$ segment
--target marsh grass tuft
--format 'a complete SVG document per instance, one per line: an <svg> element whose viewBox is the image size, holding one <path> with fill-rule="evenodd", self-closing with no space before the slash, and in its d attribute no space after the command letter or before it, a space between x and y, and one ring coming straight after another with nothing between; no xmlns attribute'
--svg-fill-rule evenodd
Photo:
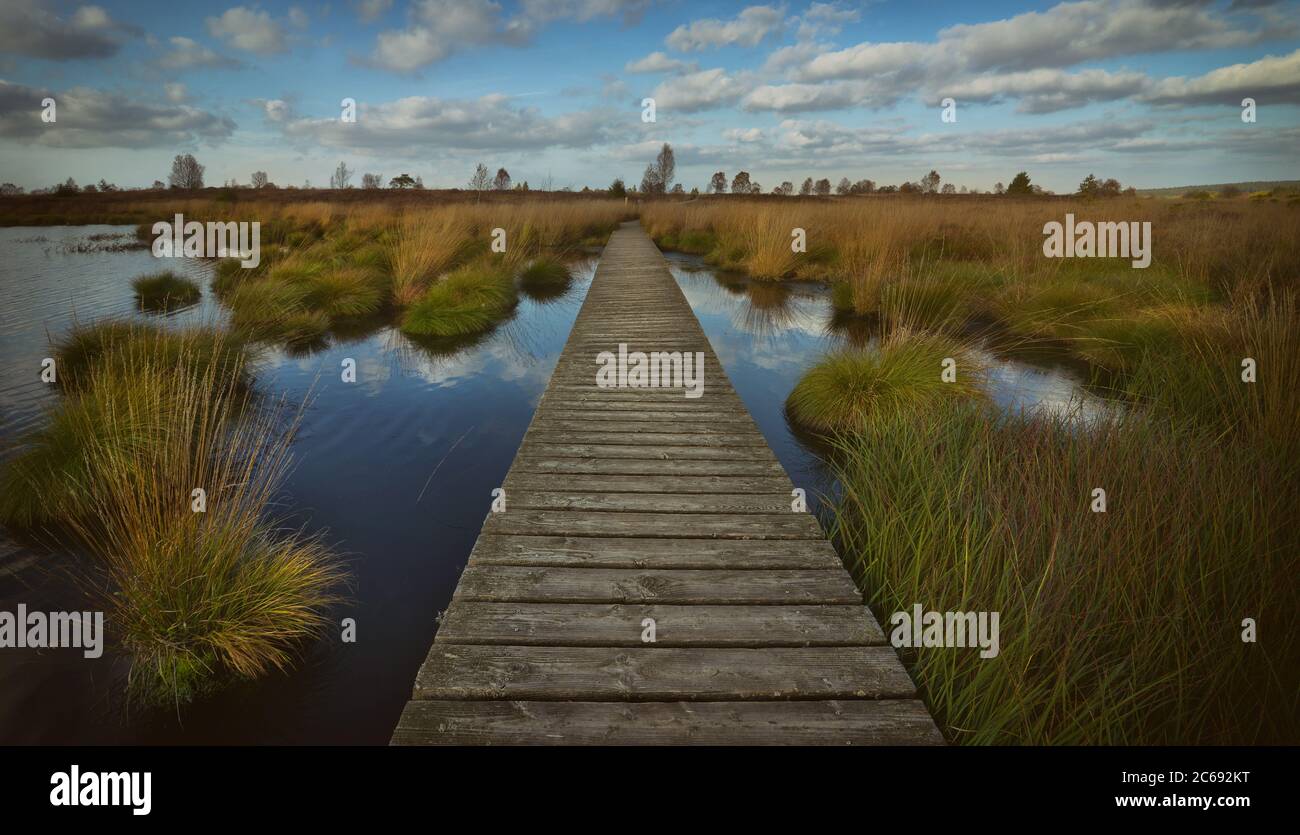
<svg viewBox="0 0 1300 835"><path fill-rule="evenodd" d="M983 373L973 354L957 341L940 335L897 330L875 345L864 350L849 350L830 355L807 372L797 383L787 399L786 412L791 421L803 429L821 434L855 431L879 415L904 409L932 406L955 399L969 399L983 397L979 382ZM956 364L956 381L945 382L942 376L944 360L951 358Z"/></svg>
<svg viewBox="0 0 1300 835"><path fill-rule="evenodd" d="M564 263L555 257L542 256L533 260L519 274L520 289L531 299L538 302L549 302L565 295L571 284L571 275Z"/></svg>
<svg viewBox="0 0 1300 835"><path fill-rule="evenodd" d="M917 603L939 611L1000 611L1001 655L991 660L969 650L937 648L908 651L904 657L941 726L956 742L1016 744L1153 744L1295 742L1299 731L1295 709L1297 641L1293 508L1296 494L1283 465L1238 445L1225 446L1209 432L1177 427L1134 413L1081 426L1062 418L995 415L977 403L871 413L853 435L839 436L832 461L841 493L833 504L831 531L881 621ZM1240 640L1243 616L1269 624L1271 639L1251 645ZM1107 490L1107 513L1090 512L1091 490Z"/></svg>
<svg viewBox="0 0 1300 835"><path fill-rule="evenodd" d="M404 333L424 337L453 337L469 335L490 328L516 305L517 299L512 275L501 266L486 260L459 268L433 284L418 301L407 310L400 326Z"/></svg>
<svg viewBox="0 0 1300 835"><path fill-rule="evenodd" d="M165 312L191 306L197 303L201 297L201 290L195 282L169 271L142 276L132 281L137 307L149 312Z"/></svg>
<svg viewBox="0 0 1300 835"><path fill-rule="evenodd" d="M72 545L94 557L86 582L106 610L113 635L131 659L131 692L147 702L175 704L198 697L230 677L252 678L291 664L297 644L319 634L343 573L321 539L279 529L270 514L275 493L290 465L289 444L301 413L250 397L244 343L215 331L151 332L110 323L102 329L88 328L75 335L82 354L74 386L47 426L30 439L30 449L4 469L0 516L8 524L40 525L55 542ZM206 511L192 511L194 489L206 490Z"/></svg>
<svg viewBox="0 0 1300 835"><path fill-rule="evenodd" d="M99 370L108 368L125 377L134 376L145 363L182 371L194 377L204 377L212 367L220 377L236 380L242 389L247 390L251 384L246 342L212 326L192 326L181 328L166 328L152 323L110 319L90 324L74 324L67 334L54 342L53 349L58 384L65 390L74 391L84 388Z"/></svg>

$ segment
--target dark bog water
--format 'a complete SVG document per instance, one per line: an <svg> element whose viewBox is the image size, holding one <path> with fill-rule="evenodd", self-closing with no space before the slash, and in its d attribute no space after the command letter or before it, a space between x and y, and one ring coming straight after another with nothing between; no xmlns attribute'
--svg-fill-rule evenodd
<svg viewBox="0 0 1300 835"><path fill-rule="evenodd" d="M827 287L810 283L775 283L749 280L734 274L718 273L694 256L668 252L670 266L732 382L795 484L808 490L810 500L815 499L814 491L827 492L832 488L822 462L813 449L791 431L784 414L784 401L805 371L826 353L871 341L875 335L857 323L845 323L834 312ZM1068 414L1087 419L1106 408L1103 401L1085 392L1078 374L1060 365L1029 363L983 351L979 358L988 367L988 393L999 409Z"/></svg>
<svg viewBox="0 0 1300 835"><path fill-rule="evenodd" d="M260 387L295 401L314 393L295 447L296 468L285 486L285 507L311 531L321 530L345 557L353 577L348 601L333 617L356 619L357 642L343 644L336 634L314 646L291 672L236 686L180 712L127 710L122 701L124 664L109 657L87 661L78 650L0 650L0 743L386 743L435 631L435 615L446 606L491 502L491 490L501 484L591 281L595 259L574 264L574 281L565 295L542 302L523 297L513 318L474 343L448 351L422 348L380 325L302 357L270 349L257 367ZM200 305L164 318L169 323L220 322L224 314L206 290L211 264L184 260L155 261L147 250L113 250L130 239L130 227L0 228L0 243L7 256L0 265L0 429L6 456L20 436L38 426L59 396L38 379L49 342L76 320L91 321L107 316L136 316L129 281L144 273L168 267L188 274L206 287ZM789 432L782 404L803 370L845 338L833 328L828 292L812 285L774 287L713 274L691 257L672 255L669 261L735 386L795 483L814 495L828 486L818 458ZM0 609L11 611L20 603L41 611L81 609L85 598L64 573L74 562L0 535ZM1063 371L999 361L991 386L998 403L1053 406L1068 402L1078 385ZM339 379L343 358L356 360L358 381L347 385ZM91 235L124 235L98 243L111 249L85 252Z"/></svg>
<svg viewBox="0 0 1300 835"><path fill-rule="evenodd" d="M322 641L293 672L241 686L185 710L179 723L173 713L126 711L120 700L122 664L84 659L78 650L0 650L0 742L386 742L433 636L436 614L446 606L491 501L491 490L501 484L588 287L595 260L574 264L574 279L566 295L540 304L523 295L515 315L484 339L451 352L421 349L386 326L303 357L270 350L257 368L261 388L300 401L310 390L314 395L294 449L296 468L285 486L285 506L312 530L321 529L348 561L352 576L351 601L335 614L356 619L357 642ZM40 360L49 354L47 334L58 336L73 322L134 313L130 279L146 272L178 267L206 286L200 306L168 317L167 322L220 321L222 311L206 292L210 264L172 259L160 265L147 251L68 253L65 244L119 227L0 229L3 323L0 338L0 437L8 444L41 422L44 408L57 403L59 396L39 380ZM81 609L83 599L58 572L69 561L5 540L1 545L0 609ZM358 382L345 385L340 375L343 358L355 358Z"/></svg>

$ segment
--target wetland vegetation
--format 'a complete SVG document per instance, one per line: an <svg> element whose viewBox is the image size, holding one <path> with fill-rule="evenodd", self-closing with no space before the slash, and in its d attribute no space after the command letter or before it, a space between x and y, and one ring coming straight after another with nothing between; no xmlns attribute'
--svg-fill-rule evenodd
<svg viewBox="0 0 1300 835"><path fill-rule="evenodd" d="M255 270L222 259L207 289L177 274L146 275L134 281L137 309L169 314L198 302L206 289L225 312L221 325L169 327L163 322L109 319L76 326L52 346L61 400L0 474L0 522L89 554L92 592L106 596L140 694L161 702L191 699L225 681L291 665L347 584L339 557L318 538L276 521L275 499L302 408L258 387L257 359L268 350L307 354L362 334L393 330L436 352L476 343L507 322L523 298L541 304L562 296L571 282L568 259L599 247L617 223L636 214L661 247L701 255L769 331L793 328L791 287L827 283L831 329L852 334L781 395L790 427L810 435L833 478L824 519L880 621L918 601L935 610L1002 612L1003 639L998 660L917 648L903 656L950 740L975 743L1256 742L1295 741L1297 508L1300 504L1300 350L1296 304L1300 266L1300 209L1268 201L1086 200L919 197L658 199L631 205L612 199L383 200L291 198L112 200L100 214L70 198L58 205L68 216L142 224L183 211L188 218L261 221L264 253ZM1002 408L989 398L990 357L1045 356L1078 369L1086 390L1114 408L1041 412ZM1150 269L1132 269L1126 260L1044 258L1041 229L1066 213L1099 215L1152 222L1154 255ZM205 513L191 512L193 486L211 483ZM1246 618L1268 631L1268 642L1241 641ZM807 252L790 250L795 227L806 232ZM1106 491L1105 512L1090 508L1097 487ZM493 252L494 230L504 231L506 252ZM940 377L946 359L955 360L952 382ZM1246 357L1259 377L1243 381Z"/></svg>

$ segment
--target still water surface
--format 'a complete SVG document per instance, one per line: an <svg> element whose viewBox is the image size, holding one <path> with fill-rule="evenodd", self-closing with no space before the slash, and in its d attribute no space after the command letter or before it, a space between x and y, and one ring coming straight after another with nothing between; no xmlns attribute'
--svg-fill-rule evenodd
<svg viewBox="0 0 1300 835"><path fill-rule="evenodd" d="M348 563L352 578L347 602L333 616L357 621L356 643L322 640L293 671L234 687L181 711L127 709L122 700L124 665L112 659L85 660L77 650L0 650L0 743L386 743L436 628L435 616L447 605L497 487L501 484L590 284L597 260L588 258L573 264L574 282L562 297L541 301L523 297L513 317L483 339L452 352L424 350L382 324L304 356L268 349L256 368L261 389L297 400L312 396L295 449L296 467L285 486L284 506L311 531L322 530ZM59 396L38 379L49 344L72 324L112 316L137 316L129 280L164 267L186 273L206 289L199 305L164 318L170 324L223 321L224 313L206 288L213 271L208 262L175 259L161 264L145 249L114 250L134 234L131 227L0 228L0 428L0 457L11 454L22 435L38 427ZM772 286L714 273L695 257L670 254L670 265L737 390L792 479L814 496L831 488L820 459L791 433L783 414L783 402L804 369L847 339L832 323L829 293L819 285ZM42 551L0 533L0 609L75 610L84 598L64 575L72 560ZM1079 390L1069 371L998 360L990 388L996 402L1006 407L1060 408ZM342 359L356 359L357 383L340 382Z"/></svg>

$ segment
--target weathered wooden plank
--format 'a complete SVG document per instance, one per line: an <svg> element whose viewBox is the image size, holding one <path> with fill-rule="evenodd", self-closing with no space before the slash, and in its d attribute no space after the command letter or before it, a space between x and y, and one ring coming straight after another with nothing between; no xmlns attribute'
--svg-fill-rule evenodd
<svg viewBox="0 0 1300 835"><path fill-rule="evenodd" d="M621 411L639 415L655 412L714 412L721 415L744 415L745 404L740 402L725 402L705 397L690 398L677 396L647 401L635 401L631 399L607 398L597 394L580 394L559 392L542 395L542 404L551 408L574 408L591 411Z"/></svg>
<svg viewBox="0 0 1300 835"><path fill-rule="evenodd" d="M539 413L538 420L581 420L585 422L610 422L623 424L632 421L644 423L676 423L694 430L698 427L750 427L754 425L748 413L716 411L688 411L658 410L642 412L619 410L579 409L565 407L557 404Z"/></svg>
<svg viewBox="0 0 1300 835"><path fill-rule="evenodd" d="M520 448L521 455L554 459L563 458L598 459L627 458L646 458L658 460L718 460L722 461L751 458L763 460L776 460L769 449L758 447L746 447L742 452L733 448L722 448L694 445L675 445L647 446L631 444L553 443L543 440L535 441L526 437Z"/></svg>
<svg viewBox="0 0 1300 835"><path fill-rule="evenodd" d="M891 647L726 648L656 648L554 647L435 644L417 675L413 696L417 699L496 699L593 701L614 700L645 701L719 701L821 699L875 699L915 697L915 688Z"/></svg>
<svg viewBox="0 0 1300 835"><path fill-rule="evenodd" d="M452 601L507 602L598 603L656 602L674 604L743 604L766 605L823 604L860 604L861 597L844 571L812 569L749 571L678 569L615 569L500 566L470 565L463 572Z"/></svg>
<svg viewBox="0 0 1300 835"><path fill-rule="evenodd" d="M916 699L867 701L759 702L629 702L413 701L407 704L392 741L396 745L822 745L944 745L944 741L922 703Z"/></svg>
<svg viewBox="0 0 1300 835"><path fill-rule="evenodd" d="M670 494L689 497L703 495L732 494L781 494L787 497L786 510L790 497L788 480L774 476L684 476L545 474L511 471L503 485L508 491L554 491L579 494L598 499L609 494L630 493Z"/></svg>
<svg viewBox="0 0 1300 835"><path fill-rule="evenodd" d="M645 620L650 617L655 622L655 646L774 647L884 645L884 635L874 618L862 605L681 605L510 603L464 601L448 609L439 626L436 639L444 643L587 646L644 646Z"/></svg>
<svg viewBox="0 0 1300 835"><path fill-rule="evenodd" d="M526 436L533 443L568 445L658 446L667 447L681 447L690 445L733 449L755 447L768 448L765 439L756 431L749 433L702 435L697 436L687 432L648 432L554 431L536 428Z"/></svg>
<svg viewBox="0 0 1300 835"><path fill-rule="evenodd" d="M717 424L700 422L676 428L664 421L611 420L593 420L562 418L539 415L530 428L530 437L551 436L558 433L596 433L602 436L617 432L631 441L635 435L688 435L693 442L713 443L718 439L729 439L756 438L766 445L766 441L754 425L737 423Z"/></svg>
<svg viewBox="0 0 1300 835"><path fill-rule="evenodd" d="M573 536L632 536L656 538L793 539L820 539L823 535L815 519L807 513L759 514L692 514L687 525L681 516L671 513L555 511L520 509L490 514L482 527L484 532L502 534L543 534Z"/></svg>
<svg viewBox="0 0 1300 835"><path fill-rule="evenodd" d="M728 494L723 493L683 495L671 493L627 493L595 494L585 491L534 490L509 494L509 508L516 509L606 511L677 513L774 513L791 512L792 496L788 493L750 493ZM689 524L690 519L682 519L683 524Z"/></svg>
<svg viewBox="0 0 1300 835"><path fill-rule="evenodd" d="M579 458L542 458L520 452L512 467L512 472L595 474L658 475L780 475L785 473L778 462L771 461L675 460L643 458L617 458L584 460Z"/></svg>
<svg viewBox="0 0 1300 835"><path fill-rule="evenodd" d="M812 515L790 511L792 484L756 426L656 247L640 230L623 229L612 238L506 480L508 511L489 514L393 738L394 743L529 744L556 743L942 743L940 736L899 662ZM703 397L687 398L682 387L601 388L595 383L599 354L623 344L631 351L688 351L703 356ZM656 641L642 642L645 618L655 619Z"/></svg>
<svg viewBox="0 0 1300 835"><path fill-rule="evenodd" d="M778 568L840 568L842 563L828 542L821 540L758 540L646 539L623 537L578 537L521 535L499 535L485 532L477 541L469 559L469 564L528 565L564 567L619 568L629 567L755 570Z"/></svg>

